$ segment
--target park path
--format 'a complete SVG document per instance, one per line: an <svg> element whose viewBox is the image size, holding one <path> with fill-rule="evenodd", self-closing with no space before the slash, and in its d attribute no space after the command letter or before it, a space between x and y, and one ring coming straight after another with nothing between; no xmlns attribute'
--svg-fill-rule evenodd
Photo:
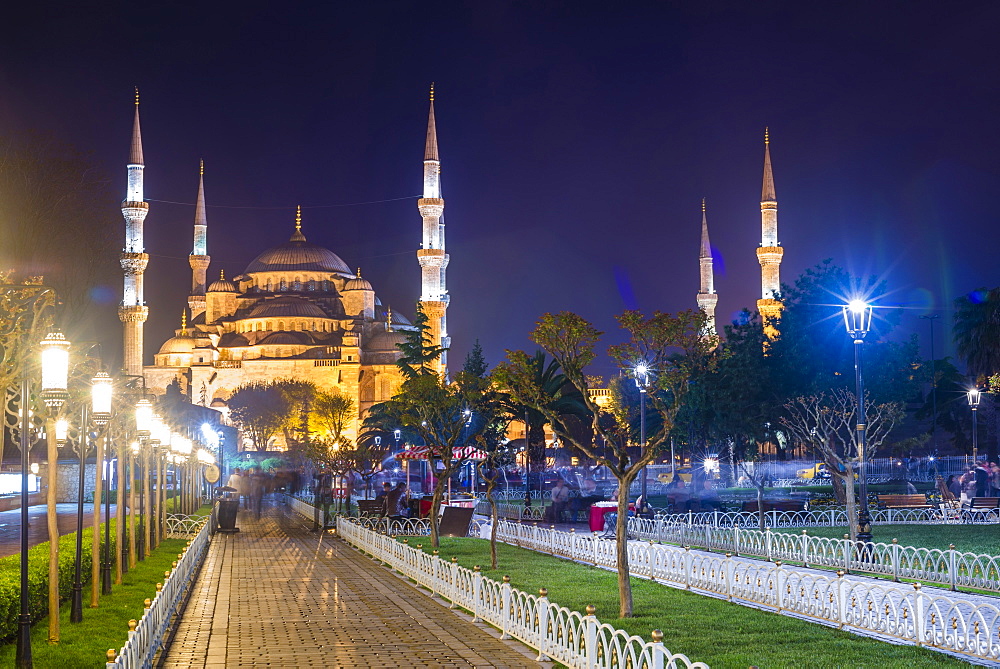
<svg viewBox="0 0 1000 669"><path fill-rule="evenodd" d="M16 509L0 512L0 558L20 553L21 509ZM47 506L43 504L28 506L29 521L28 536L29 548L49 540L46 518L47 514ZM61 503L57 505L59 536L76 532L77 510L77 503ZM93 502L84 504L84 528L91 527L93 519ZM116 504L111 504L111 517L115 516ZM104 518L104 508L102 504L102 523Z"/></svg>
<svg viewBox="0 0 1000 669"><path fill-rule="evenodd" d="M215 534L188 604L158 666L170 669L241 667L443 667L538 667L534 653L516 642L500 640L493 629L460 615L333 536L309 531L309 523L279 504L267 506L260 520L245 510L240 512L237 535Z"/></svg>

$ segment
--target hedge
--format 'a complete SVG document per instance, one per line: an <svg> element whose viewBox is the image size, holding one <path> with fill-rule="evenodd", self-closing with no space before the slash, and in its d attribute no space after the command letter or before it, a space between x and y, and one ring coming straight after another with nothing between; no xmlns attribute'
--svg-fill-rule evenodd
<svg viewBox="0 0 1000 669"><path fill-rule="evenodd" d="M20 610L20 554L0 558L0 640L8 640L16 635ZM33 623L48 614L48 589L49 541L28 549L29 611ZM59 583L60 601L67 601L71 597L75 571L76 532L59 537ZM81 556L81 576L84 586L88 586L90 581L92 558L92 528L84 528ZM115 553L115 534L112 528L111 537L111 552ZM103 553L103 523L101 549Z"/></svg>

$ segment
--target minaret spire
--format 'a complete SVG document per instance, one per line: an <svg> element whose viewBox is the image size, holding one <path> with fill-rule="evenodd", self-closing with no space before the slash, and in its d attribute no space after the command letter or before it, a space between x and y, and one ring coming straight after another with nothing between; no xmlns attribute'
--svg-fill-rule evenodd
<svg viewBox="0 0 1000 669"><path fill-rule="evenodd" d="M783 249L778 242L777 227L777 201L771 163L769 129L765 128L765 151L761 206L762 242L756 253L761 267L762 294L757 303L759 312L763 321L766 334L772 339L778 335L777 321L780 317L782 305L776 298L780 293L780 266L783 255Z"/></svg>
<svg viewBox="0 0 1000 669"><path fill-rule="evenodd" d="M702 222L701 245L699 257L700 273L700 289L696 299L700 309L705 312L707 318L704 330L705 335L714 337L718 336L715 317L715 311L718 299L714 286L714 279L713 260L709 238L705 198L702 198Z"/></svg>
<svg viewBox="0 0 1000 669"><path fill-rule="evenodd" d="M206 299L207 271L210 264L210 257L207 252L207 219L204 189L204 160L201 160L199 166L199 182L194 221L193 249L188 259L192 270L192 286L188 301L192 316L192 320L205 311L206 307Z"/></svg>
<svg viewBox="0 0 1000 669"><path fill-rule="evenodd" d="M297 205L295 224L295 230L290 239L290 241L296 241L303 242L307 240L302 232L302 222L301 205Z"/></svg>
<svg viewBox="0 0 1000 669"><path fill-rule="evenodd" d="M446 286L446 273L449 257L445 250L445 227L443 221L444 201L441 196L440 165L434 105L435 96L433 82L430 91L430 101L424 159L423 176L423 197L417 201L422 220L422 248L416 251L422 276L420 305L427 317L433 344L446 348L450 347L450 338L447 333L446 311L450 300ZM447 356L443 353L438 362L441 374L447 374Z"/></svg>
<svg viewBox="0 0 1000 669"><path fill-rule="evenodd" d="M120 262L124 275L123 297L119 309L119 317L123 324L124 369L126 374L138 376L143 374L144 324L148 317L148 308L145 304L143 286L144 272L148 264L148 255L144 251L143 223L148 213L148 204L144 200L144 186L143 177L144 165L139 118L139 95L136 87L135 96L135 110L129 157L126 196L121 208L125 223L125 242Z"/></svg>

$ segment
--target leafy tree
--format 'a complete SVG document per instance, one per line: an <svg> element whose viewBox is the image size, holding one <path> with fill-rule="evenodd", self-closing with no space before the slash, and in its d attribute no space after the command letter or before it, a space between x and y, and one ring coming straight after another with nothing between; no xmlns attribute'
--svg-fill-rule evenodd
<svg viewBox="0 0 1000 669"><path fill-rule="evenodd" d="M266 383L252 382L238 387L228 400L231 418L250 439L257 451L267 450L269 440L287 424L290 408L288 397L279 385Z"/></svg>
<svg viewBox="0 0 1000 669"><path fill-rule="evenodd" d="M570 312L543 315L530 335L531 340L541 346L560 364L567 379L580 393L588 412L593 433L602 437L607 449L598 450L592 440L581 438L562 414L552 408L550 397L543 393L536 379L537 371L530 356L523 351L508 351L508 359L495 370L495 375L517 402L531 407L544 415L559 438L607 466L619 485L617 529L617 561L621 617L632 617L633 606L628 564L626 521L629 488L632 482L666 445L677 414L688 390L688 383L696 367L713 364L708 354L717 343L715 338L703 337L705 318L704 312L684 311L673 315L657 312L647 319L636 311L627 311L617 318L627 337L626 342L608 347L608 355L620 366L633 367L642 361L653 373L649 382L647 407L658 419L658 426L647 433L647 442L631 449L636 406L613 403L607 413L590 396L586 369L596 356L595 348L602 334L582 317Z"/></svg>
<svg viewBox="0 0 1000 669"><path fill-rule="evenodd" d="M395 397L374 407L365 422L368 426L390 431L397 426L404 426L413 431L427 448L430 462L439 461L442 467L435 481L430 515L432 544L439 547L438 513L448 481L465 462L455 451L466 441L476 438L482 427L478 424L468 425L467 410L478 412L488 385L485 380L460 371L454 383L449 383L434 373L416 373L406 379Z"/></svg>
<svg viewBox="0 0 1000 669"><path fill-rule="evenodd" d="M463 371L475 377L484 378L488 371L488 366L482 348L478 339L477 339L467 356L463 366Z"/></svg>
<svg viewBox="0 0 1000 669"><path fill-rule="evenodd" d="M339 443L343 441L343 435L356 415L356 405L352 398L336 390L317 391L311 401L311 423L314 430L320 437Z"/></svg>
<svg viewBox="0 0 1000 669"><path fill-rule="evenodd" d="M810 443L822 453L831 475L841 481L846 491L846 506L852 540L856 540L859 531L854 481L861 462L861 455L857 429L857 397L849 391L838 389L828 393L798 397L786 404L787 414L782 419L782 424L787 428L803 443ZM865 459L870 460L889 435L903 414L903 405L894 402L878 403L868 401L866 396L866 408Z"/></svg>

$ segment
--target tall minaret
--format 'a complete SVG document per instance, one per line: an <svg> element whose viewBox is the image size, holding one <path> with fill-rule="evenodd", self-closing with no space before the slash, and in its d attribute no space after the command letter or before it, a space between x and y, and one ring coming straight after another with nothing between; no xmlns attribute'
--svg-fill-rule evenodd
<svg viewBox="0 0 1000 669"><path fill-rule="evenodd" d="M189 257L189 263L192 269L192 286L188 301L193 320L206 309L206 277L211 258L207 253L207 221L204 190L204 163L202 159L199 170L199 183L194 222L194 228L193 249Z"/></svg>
<svg viewBox="0 0 1000 669"><path fill-rule="evenodd" d="M714 286L713 261L709 238L705 199L702 199L702 221L701 244L699 260L700 266L700 288L697 298L698 307L705 312L707 319L704 330L705 334L715 337L718 335L716 326L715 311L718 299Z"/></svg>
<svg viewBox="0 0 1000 669"><path fill-rule="evenodd" d="M418 200L418 208L423 219L422 234L422 248L416 252L422 275L420 304L428 318L433 344L447 348L450 344L450 338L447 333L446 312L450 300L446 287L446 268L450 259L445 250L445 227L443 221L444 201L441 196L440 167L434 109L434 87L432 83L430 91L430 103L423 168L423 197ZM447 367L446 353L439 358L439 370L445 374Z"/></svg>
<svg viewBox="0 0 1000 669"><path fill-rule="evenodd" d="M777 234L777 204L769 148L769 131L765 128L765 156L761 205L762 240L757 252L758 259L761 266L762 296L757 302L758 310L762 318L766 334L773 339L778 333L775 321L780 317L782 305L775 297L780 291L780 280L779 271L784 249L779 244Z"/></svg>
<svg viewBox="0 0 1000 669"><path fill-rule="evenodd" d="M127 193L121 207L125 222L125 244L120 260L124 275L123 299L119 307L119 316L124 328L124 369L126 374L140 376L143 371L143 358L144 324L148 316L148 307L144 304L143 279L149 256L144 252L143 233L143 222L148 212L148 204L144 200L143 175L144 166L139 117L139 94L136 88L135 99L135 113L129 161L127 167L128 174Z"/></svg>

